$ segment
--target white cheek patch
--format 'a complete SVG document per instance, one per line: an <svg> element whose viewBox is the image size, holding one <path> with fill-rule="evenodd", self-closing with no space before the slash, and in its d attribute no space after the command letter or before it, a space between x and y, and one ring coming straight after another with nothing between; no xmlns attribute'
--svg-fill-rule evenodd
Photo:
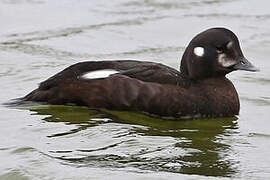
<svg viewBox="0 0 270 180"><path fill-rule="evenodd" d="M204 48L202 47L195 47L193 51L196 56L202 57L204 54Z"/></svg>
<svg viewBox="0 0 270 180"><path fill-rule="evenodd" d="M218 55L218 60L219 64L223 67L227 67L225 68L232 66L236 64L236 62L234 60L227 58L225 54L223 53Z"/></svg>
<svg viewBox="0 0 270 180"><path fill-rule="evenodd" d="M111 75L119 73L119 71L111 69L104 69L100 70L92 71L85 73L85 74L81 76L81 78L86 79L97 79L106 78L110 76Z"/></svg>

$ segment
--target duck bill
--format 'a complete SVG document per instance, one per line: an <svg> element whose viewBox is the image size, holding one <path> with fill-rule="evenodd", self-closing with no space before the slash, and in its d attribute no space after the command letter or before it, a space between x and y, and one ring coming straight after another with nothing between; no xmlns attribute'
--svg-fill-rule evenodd
<svg viewBox="0 0 270 180"><path fill-rule="evenodd" d="M240 57L242 58L239 58L238 63L235 65L233 67L234 70L242 70L256 72L254 71L258 71L260 70L256 67L245 58L244 57Z"/></svg>

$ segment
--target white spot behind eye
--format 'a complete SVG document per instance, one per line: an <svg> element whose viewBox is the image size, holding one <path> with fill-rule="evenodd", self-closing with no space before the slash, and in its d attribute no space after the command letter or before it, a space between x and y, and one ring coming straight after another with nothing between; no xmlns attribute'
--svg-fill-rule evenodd
<svg viewBox="0 0 270 180"><path fill-rule="evenodd" d="M100 70L92 71L85 73L85 74L81 76L81 78L86 79L95 79L106 78L113 74L115 74L119 73L119 71L111 69L104 69Z"/></svg>
<svg viewBox="0 0 270 180"><path fill-rule="evenodd" d="M233 44L233 42L231 41L227 44L226 48L227 46L227 50L228 49L232 48Z"/></svg>
<svg viewBox="0 0 270 180"><path fill-rule="evenodd" d="M202 47L195 47L193 51L195 55L196 55L200 57L202 57L204 54L204 48Z"/></svg>

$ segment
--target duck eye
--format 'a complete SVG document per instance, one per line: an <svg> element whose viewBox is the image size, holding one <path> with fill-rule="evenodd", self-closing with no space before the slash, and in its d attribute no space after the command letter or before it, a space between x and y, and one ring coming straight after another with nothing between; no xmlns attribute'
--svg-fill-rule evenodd
<svg viewBox="0 0 270 180"><path fill-rule="evenodd" d="M220 47L216 47L216 51L219 55L220 54L224 53L224 50Z"/></svg>

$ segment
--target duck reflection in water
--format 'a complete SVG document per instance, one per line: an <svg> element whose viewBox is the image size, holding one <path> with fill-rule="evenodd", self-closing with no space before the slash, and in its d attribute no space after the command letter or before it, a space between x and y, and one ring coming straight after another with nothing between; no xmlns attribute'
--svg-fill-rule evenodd
<svg viewBox="0 0 270 180"><path fill-rule="evenodd" d="M83 107L73 106L39 106L41 105L29 109L36 115L47 115L43 120L46 122L61 122L61 127L63 122L68 126L72 125L72 128L65 132L56 132L47 136L55 141L62 140L68 137L80 136L80 139L84 139L82 143L77 145L64 156L56 151L49 155L71 164L90 167L127 168L133 167L141 170L168 171L177 173L213 176L229 177L237 173L237 162L229 158L233 153L231 146L231 142L228 142L228 137L233 136L237 131L237 117L229 118L207 119L185 120L178 121L172 120L164 120L157 118L150 117L141 113L103 110L91 110ZM93 142L107 140L101 147L93 147ZM77 158L74 153L81 153L84 155ZM100 129L103 129L104 134L100 133ZM61 149L59 151L64 151L67 149ZM125 133L118 135L125 130Z"/></svg>

